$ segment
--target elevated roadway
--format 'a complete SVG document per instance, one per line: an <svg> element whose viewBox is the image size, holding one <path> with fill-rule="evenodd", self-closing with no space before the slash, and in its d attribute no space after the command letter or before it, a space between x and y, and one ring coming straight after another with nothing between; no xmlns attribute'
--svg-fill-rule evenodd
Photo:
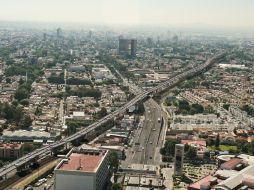
<svg viewBox="0 0 254 190"><path fill-rule="evenodd" d="M42 147L6 165L0 169L0 177L5 177L9 173L24 165L35 160L44 155L50 154L54 149L76 140L81 139L85 137L90 133L95 132L96 129L107 122L117 117L121 114L125 113L127 109L139 102L145 100L149 95L153 95L161 92L168 88L170 88L189 77L196 75L210 67L213 64L224 56L225 52L216 55L209 59L203 64L195 68L189 70L177 75L172 78L153 88L139 93L131 100L123 106L117 110L109 114L103 118L94 123L78 132L72 135L54 143L50 145Z"/></svg>

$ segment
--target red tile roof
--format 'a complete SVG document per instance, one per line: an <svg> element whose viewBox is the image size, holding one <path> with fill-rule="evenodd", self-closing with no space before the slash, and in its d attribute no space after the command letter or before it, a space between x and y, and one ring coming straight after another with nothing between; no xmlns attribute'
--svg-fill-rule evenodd
<svg viewBox="0 0 254 190"><path fill-rule="evenodd" d="M0 146L0 150L2 148L10 149L13 148L17 149L21 148L22 144L2 144L1 142Z"/></svg>
<svg viewBox="0 0 254 190"><path fill-rule="evenodd" d="M87 172L96 172L97 169L103 159L104 155L91 155L79 153L72 153L69 158L68 162L64 162L60 167L59 170L77 170Z"/></svg>
<svg viewBox="0 0 254 190"><path fill-rule="evenodd" d="M184 144L190 144L188 145L193 144L194 144L206 147L206 141L202 140L181 140L181 143Z"/></svg>
<svg viewBox="0 0 254 190"><path fill-rule="evenodd" d="M230 160L226 162L221 165L221 169L225 169L230 170L234 169L236 166L237 165L241 163L243 161L241 159L237 158L234 158L230 159Z"/></svg>
<svg viewBox="0 0 254 190"><path fill-rule="evenodd" d="M207 176L189 185L187 189L190 190L200 190L201 183L202 184L203 184L210 181L210 180L214 177L210 175L208 176Z"/></svg>

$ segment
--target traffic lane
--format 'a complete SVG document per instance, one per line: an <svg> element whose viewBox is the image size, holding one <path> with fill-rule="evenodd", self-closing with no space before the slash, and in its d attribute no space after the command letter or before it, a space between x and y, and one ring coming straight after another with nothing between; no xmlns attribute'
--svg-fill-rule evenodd
<svg viewBox="0 0 254 190"><path fill-rule="evenodd" d="M161 118L161 110L157 103L153 99L152 103L154 107L155 114L155 118L153 122L153 127L151 133L149 137L149 145L147 145L147 159L146 163L149 164L154 164L155 159L156 149L157 148L160 135L160 132L161 122L158 121L158 118Z"/></svg>
<svg viewBox="0 0 254 190"><path fill-rule="evenodd" d="M137 163L141 162L139 161L141 157L142 145L144 141L143 134L146 129L148 122L147 120L148 116L147 102L144 102L145 113L144 116L145 114L145 119L142 126L141 125L140 131L137 132L139 133L136 133L134 141L133 154L132 162Z"/></svg>
<svg viewBox="0 0 254 190"><path fill-rule="evenodd" d="M156 93L160 92L160 87L162 91L163 89L171 87L176 84L181 80L189 76L192 76L203 70L217 61L226 55L226 51L221 52L223 53L217 54L215 55L210 58L203 64L193 69L191 69L176 76L166 81L160 85L138 95L133 99L126 104L121 108L115 111L115 113L110 114L99 121L87 127L86 129L94 129L100 125L102 120L111 119L118 113L119 114L124 112L126 108L143 99L149 95L149 93ZM15 161L5 166L5 167L9 169L0 169L0 176L3 176L10 172L8 171L10 170L14 170L15 168ZM77 139L75 138L80 138L80 135L75 134L65 140L71 141ZM57 142L56 141L56 146L61 146L62 144L63 143ZM31 157L31 158L26 161L29 161L35 157ZM16 161L20 161L22 159L17 159ZM82 132L86 134L86 130Z"/></svg>
<svg viewBox="0 0 254 190"><path fill-rule="evenodd" d="M150 147L149 141L150 143L150 137L153 131L152 131L154 127L154 121L157 120L157 115L156 111L157 113L156 107L154 107L154 103L152 99L150 99L149 102L150 113L151 113L148 125L149 126L146 134L146 138L144 146L144 149L142 157L141 163L146 164L147 164L147 162L149 155L150 149L149 151Z"/></svg>
<svg viewBox="0 0 254 190"><path fill-rule="evenodd" d="M144 153L143 146L145 149L145 146L148 136L150 129L151 131L150 121L153 117L153 114L151 100L149 99L148 101L144 102L145 112L145 119L142 128L142 130L139 136L137 136L135 142L137 142L140 144L138 145L133 145L135 146L133 159L132 160L133 163L142 163L144 158Z"/></svg>
<svg viewBox="0 0 254 190"><path fill-rule="evenodd" d="M163 110L163 108L162 110L160 106L161 116L163 118L163 122L164 121L162 126L161 127L161 131L158 131L159 135L158 139L158 143L156 147L155 146L154 160L154 164L161 164L162 162L161 158L160 149L163 147L166 135L167 125L167 115Z"/></svg>
<svg viewBox="0 0 254 190"><path fill-rule="evenodd" d="M148 164L149 160L152 156L150 155L153 155L155 149L156 143L155 143L157 136L155 136L156 132L153 130L157 128L157 126L158 118L160 114L157 106L156 105L157 103L152 99L150 99L150 107L153 114L153 116L150 121L149 126L150 126L149 129L145 146L145 150L144 151L142 163L144 164Z"/></svg>
<svg viewBox="0 0 254 190"><path fill-rule="evenodd" d="M139 145L135 146L137 147L136 152L136 156L133 161L135 163L141 163L143 159L143 156L145 145L149 130L150 130L150 119L152 116L152 112L150 108L150 102L148 101L144 103L145 109L145 121L143 126L142 129L140 136L138 138Z"/></svg>

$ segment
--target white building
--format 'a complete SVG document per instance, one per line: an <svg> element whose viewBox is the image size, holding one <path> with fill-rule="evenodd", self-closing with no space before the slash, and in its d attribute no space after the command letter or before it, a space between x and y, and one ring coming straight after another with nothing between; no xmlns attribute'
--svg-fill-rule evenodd
<svg viewBox="0 0 254 190"><path fill-rule="evenodd" d="M54 171L55 175L55 185L54 189L57 190L98 190L103 190L103 187L108 177L109 170L108 159L107 160L108 154L108 150L101 150L96 148L88 147L84 148L74 148L66 155L66 159L63 159L56 167Z"/></svg>
<svg viewBox="0 0 254 190"><path fill-rule="evenodd" d="M184 144L176 144L175 147L175 154L174 169L174 174L177 175L182 175L183 170L183 166L184 152Z"/></svg>

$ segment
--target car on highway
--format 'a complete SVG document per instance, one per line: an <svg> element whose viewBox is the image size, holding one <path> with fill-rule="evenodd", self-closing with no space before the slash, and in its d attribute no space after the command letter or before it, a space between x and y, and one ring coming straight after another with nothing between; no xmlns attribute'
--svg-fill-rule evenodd
<svg viewBox="0 0 254 190"><path fill-rule="evenodd" d="M142 100L143 100L149 96L152 97L154 93L157 93L169 87L171 87L176 84L181 80L191 75L196 74L209 66L213 64L219 59L221 59L224 55L225 57L226 52L223 52L218 55L212 57L212 58L208 59L206 63L201 66L198 66L197 68L189 70L190 71L184 71L184 72L157 86L152 88L147 91L143 92L137 96L127 103L122 107L91 125L82 130L82 135L86 135L87 132L93 131L102 124L111 119L115 116L121 114L126 111L126 109L138 102ZM0 170L1 172L1 176L8 174L9 172L14 170L14 168L20 166L16 163L18 162L18 163L22 164L28 162L33 158L40 155L44 154L46 150L45 147L43 147L36 150L31 153L33 155L24 156L24 161L20 162L21 160L22 159L18 159L18 160L8 164L8 169L6 170ZM56 142L51 146L55 147L59 147L66 142L70 142L81 137L82 136L76 133L66 138ZM162 120L163 122L163 118L161 118Z"/></svg>
<svg viewBox="0 0 254 190"><path fill-rule="evenodd" d="M154 128L151 130L156 131L156 129Z"/></svg>
<svg viewBox="0 0 254 190"><path fill-rule="evenodd" d="M43 179L39 179L34 185L35 187L39 187L40 186L48 180L45 178L41 178Z"/></svg>
<svg viewBox="0 0 254 190"><path fill-rule="evenodd" d="M33 187L30 185L25 188L23 189L26 190L33 190Z"/></svg>
<svg viewBox="0 0 254 190"><path fill-rule="evenodd" d="M142 147L142 150L144 150L144 147Z"/></svg>
<svg viewBox="0 0 254 190"><path fill-rule="evenodd" d="M151 144L152 144L152 141L148 142Z"/></svg>

